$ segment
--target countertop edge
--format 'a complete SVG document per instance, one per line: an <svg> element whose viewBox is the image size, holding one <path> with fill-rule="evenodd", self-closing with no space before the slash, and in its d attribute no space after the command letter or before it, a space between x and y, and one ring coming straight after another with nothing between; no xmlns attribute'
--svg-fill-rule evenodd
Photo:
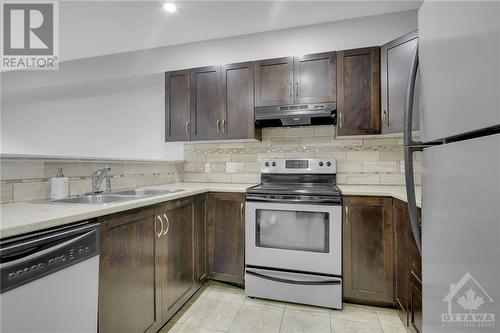
<svg viewBox="0 0 500 333"><path fill-rule="evenodd" d="M16 225L3 228L0 220L0 239L6 238L41 230L51 228L117 213L142 207L148 206L205 193L214 192L244 193L248 187L253 186L253 184L200 183L174 183L156 186L152 186L147 188L180 188L185 187L185 191L164 195L137 199L104 206L80 206L70 205L74 208L82 208L83 212L69 213L70 214L62 213L61 216L46 218L45 219L34 217L33 222L20 225ZM367 185L339 185L343 195L370 196L384 196L391 197L406 202L406 194L403 186ZM16 207L10 206L9 209L17 209L30 208L32 209L43 204L25 202L0 205L0 210L8 205L16 205ZM54 209L54 204L49 205ZM420 202L416 203L420 207Z"/></svg>

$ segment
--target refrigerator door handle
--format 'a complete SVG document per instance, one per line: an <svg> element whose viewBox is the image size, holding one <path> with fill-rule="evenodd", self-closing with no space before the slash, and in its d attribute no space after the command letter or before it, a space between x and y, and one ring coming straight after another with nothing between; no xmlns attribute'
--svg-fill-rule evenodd
<svg viewBox="0 0 500 333"><path fill-rule="evenodd" d="M415 53L413 57L408 88L407 90L404 117L404 139L405 175L405 179L408 207L409 214L412 232L419 251L421 252L421 237L420 220L417 209L415 194L415 187L413 167L413 153L416 151L422 151L424 147L423 142L414 142L412 138L413 106L414 94L418 65L418 44Z"/></svg>

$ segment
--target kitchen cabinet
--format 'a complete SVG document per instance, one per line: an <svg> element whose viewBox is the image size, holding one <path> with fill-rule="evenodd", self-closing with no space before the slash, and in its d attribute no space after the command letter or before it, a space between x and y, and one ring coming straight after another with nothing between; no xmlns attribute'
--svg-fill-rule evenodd
<svg viewBox="0 0 500 333"><path fill-rule="evenodd" d="M191 109L190 103L191 99L190 93L191 89L190 76L190 70L182 70L165 73L165 141L189 141L191 137L190 133Z"/></svg>
<svg viewBox="0 0 500 333"><path fill-rule="evenodd" d="M380 47L368 47L337 52L337 94L338 136L347 135L380 134Z"/></svg>
<svg viewBox="0 0 500 333"><path fill-rule="evenodd" d="M321 103L326 102L335 102L336 98L336 58L335 51L301 56L262 60L255 62L255 104L257 107L266 106L274 106L292 104Z"/></svg>
<svg viewBox="0 0 500 333"><path fill-rule="evenodd" d="M162 321L165 322L174 314L191 295L188 293L194 287L193 280L194 269L193 260L194 221L193 216L193 200L189 198L166 203L157 208L158 214L157 218L162 226L159 233L157 244L159 254L156 259L157 264L160 268L161 307Z"/></svg>
<svg viewBox="0 0 500 333"><path fill-rule="evenodd" d="M394 299L397 307L404 312L406 312L408 308L408 275L409 271L408 266L407 250L408 244L408 229L409 217L406 203L399 200L394 199L393 202L394 237L395 257L395 272L394 276L395 280L394 293Z"/></svg>
<svg viewBox="0 0 500 333"><path fill-rule="evenodd" d="M320 53L294 57L294 104L336 102L336 56L335 52Z"/></svg>
<svg viewBox="0 0 500 333"><path fill-rule="evenodd" d="M198 196L194 197L194 226L195 230L194 243L194 253L195 257L194 262L194 283L200 285L208 279L207 264L207 221L206 217L207 213L207 198L206 193Z"/></svg>
<svg viewBox="0 0 500 333"><path fill-rule="evenodd" d="M410 327L414 332L421 332L422 322L422 295L421 268L421 255L418 249L412 233L408 212L407 203L394 199L393 204L394 231L395 247L395 279L394 298L396 305L404 314L404 324Z"/></svg>
<svg viewBox="0 0 500 333"><path fill-rule="evenodd" d="M260 130L255 127L254 94L254 71L252 62L240 63L221 65L222 85L221 89L222 95L222 112L221 135L222 139L249 139L253 138L258 139L262 138Z"/></svg>
<svg viewBox="0 0 500 333"><path fill-rule="evenodd" d="M145 208L101 218L101 239L100 262L99 291L99 331L104 333L109 332L129 332L133 333L156 332L161 325L161 316L159 306L160 302L159 295L156 291L160 289L159 269L155 262L158 257L155 229L156 214L154 208Z"/></svg>
<svg viewBox="0 0 500 333"><path fill-rule="evenodd" d="M343 276L344 280L343 289L344 298L349 301L385 305L393 305L394 268L393 224L392 207L392 199L384 197L366 197L348 196L343 198Z"/></svg>
<svg viewBox="0 0 500 333"><path fill-rule="evenodd" d="M221 126L223 118L221 104L221 83L220 66L209 66L205 67L191 69L191 140L211 140L220 139L222 134Z"/></svg>
<svg viewBox="0 0 500 333"><path fill-rule="evenodd" d="M244 194L228 193L209 193L208 212L208 254L209 272L210 278L217 280L239 284L244 284L244 212L245 198Z"/></svg>
<svg viewBox="0 0 500 333"><path fill-rule="evenodd" d="M271 106L293 104L293 57L285 57L281 58L261 60L254 63L255 78L255 106L259 107L264 106Z"/></svg>
<svg viewBox="0 0 500 333"><path fill-rule="evenodd" d="M407 90L409 83L409 78L413 57L417 51L418 39L418 31L413 31L386 44L381 47L381 104L382 134L403 132L404 120L404 114ZM419 130L419 122L418 85L417 83L414 101L413 126L413 130Z"/></svg>

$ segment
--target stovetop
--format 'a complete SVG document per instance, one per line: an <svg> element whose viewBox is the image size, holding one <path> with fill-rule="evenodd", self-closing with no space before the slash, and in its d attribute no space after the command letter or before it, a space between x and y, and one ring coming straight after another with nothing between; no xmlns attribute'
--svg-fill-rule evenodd
<svg viewBox="0 0 500 333"><path fill-rule="evenodd" d="M341 192L337 185L333 184L318 184L310 183L306 184L302 183L261 183L263 184L256 185L247 189L246 194L260 194L264 195L268 194L273 195L279 194L288 195L310 195L333 196L340 196Z"/></svg>

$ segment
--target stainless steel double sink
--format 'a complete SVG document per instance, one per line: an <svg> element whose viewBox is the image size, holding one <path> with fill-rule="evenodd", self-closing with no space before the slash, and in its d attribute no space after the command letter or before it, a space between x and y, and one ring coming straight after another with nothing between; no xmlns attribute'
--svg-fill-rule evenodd
<svg viewBox="0 0 500 333"><path fill-rule="evenodd" d="M156 189L132 189L130 190L125 190L113 192L100 193L96 194L88 194L76 196L60 199L45 201L47 203L79 204L92 204L101 205L123 201L133 200L137 199L142 198L160 195L164 195L179 192L184 190L182 189L168 189L164 190Z"/></svg>

